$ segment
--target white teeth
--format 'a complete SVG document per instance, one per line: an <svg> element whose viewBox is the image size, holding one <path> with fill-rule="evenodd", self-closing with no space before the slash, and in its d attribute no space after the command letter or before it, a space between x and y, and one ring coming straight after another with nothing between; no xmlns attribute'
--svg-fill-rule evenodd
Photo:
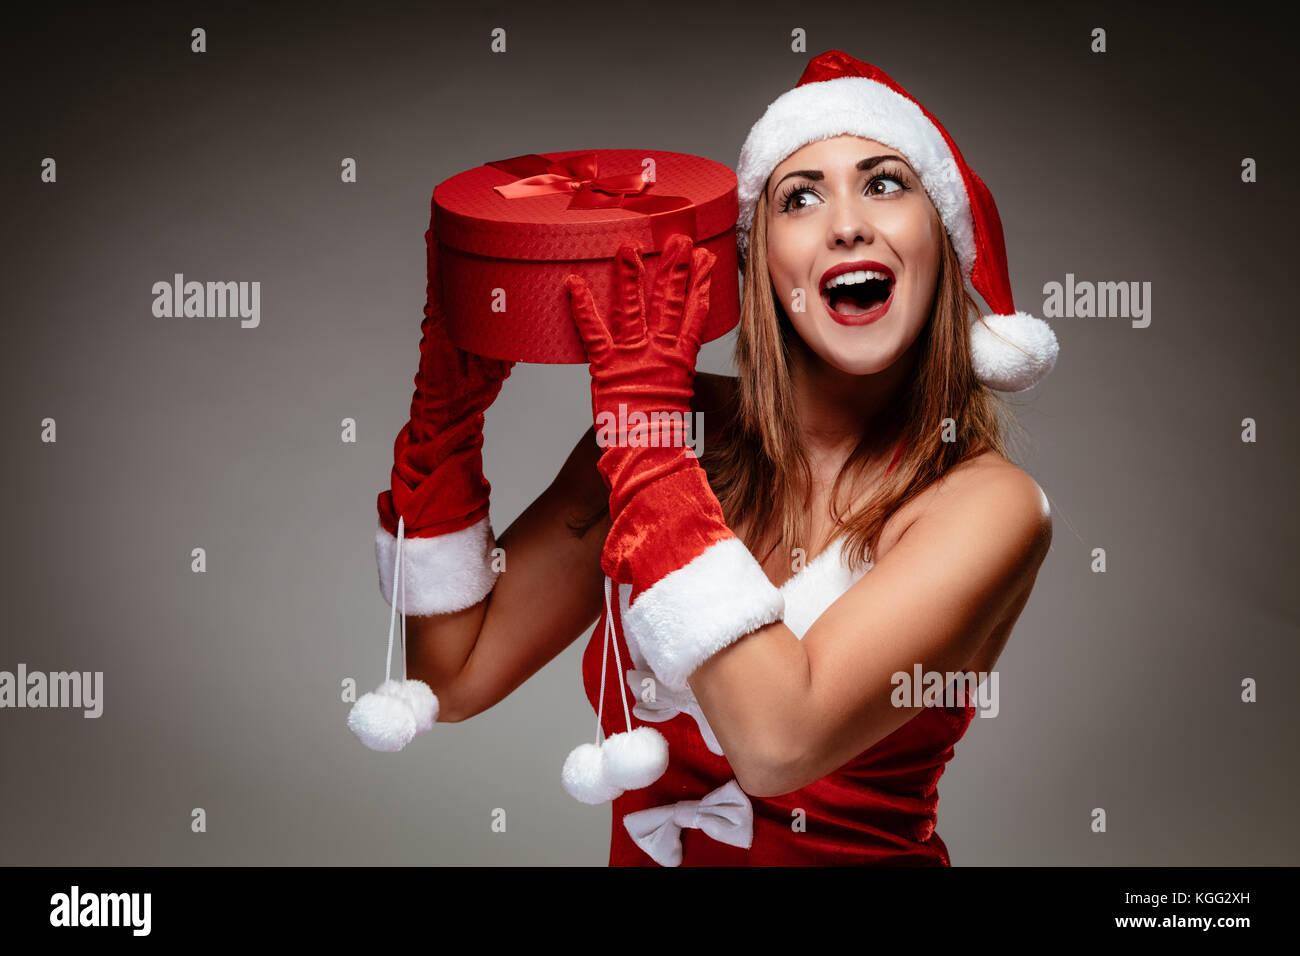
<svg viewBox="0 0 1300 956"><path fill-rule="evenodd" d="M861 283L869 279L884 280L889 280L889 276L885 273L873 270L843 273L829 280L823 288L828 289L841 285Z"/></svg>

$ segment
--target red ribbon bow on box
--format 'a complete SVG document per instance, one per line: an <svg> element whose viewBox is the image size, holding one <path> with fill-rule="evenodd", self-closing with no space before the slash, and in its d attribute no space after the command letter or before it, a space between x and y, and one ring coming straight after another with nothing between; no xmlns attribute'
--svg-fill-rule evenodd
<svg viewBox="0 0 1300 956"><path fill-rule="evenodd" d="M521 178L493 189L504 198L515 199L558 193L573 192L568 209L621 208L650 217L654 248L645 252L660 251L672 234L683 233L694 241L698 239L694 204L687 197L670 195L648 195L644 192L651 184L642 174L636 173L598 177L597 153L591 152L553 161L538 154L528 154L485 164Z"/></svg>

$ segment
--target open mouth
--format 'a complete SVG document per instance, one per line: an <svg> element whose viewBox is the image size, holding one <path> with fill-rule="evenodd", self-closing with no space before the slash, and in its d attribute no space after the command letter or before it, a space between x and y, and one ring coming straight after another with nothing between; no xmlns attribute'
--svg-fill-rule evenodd
<svg viewBox="0 0 1300 956"><path fill-rule="evenodd" d="M892 292L893 280L885 273L873 270L864 270L843 273L832 278L821 290L823 300L831 310L841 315L853 317L864 316L879 310L889 299Z"/></svg>

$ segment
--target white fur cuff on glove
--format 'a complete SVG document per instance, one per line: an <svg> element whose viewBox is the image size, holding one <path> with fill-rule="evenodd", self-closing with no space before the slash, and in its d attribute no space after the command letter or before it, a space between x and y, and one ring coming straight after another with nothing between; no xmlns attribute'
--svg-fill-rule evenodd
<svg viewBox="0 0 1300 956"><path fill-rule="evenodd" d="M493 551L497 545L487 517L461 531L425 538L403 537L401 561L404 589L402 613L415 615L448 613L470 607L482 600L494 587L499 572L493 566ZM395 553L397 539L380 524L376 531L375 545L381 593L389 606L393 604Z"/></svg>
<svg viewBox="0 0 1300 956"><path fill-rule="evenodd" d="M735 536L718 541L681 568L669 573L639 595L634 596L625 617L625 628L660 681L672 690L684 690L688 676L711 656L752 631L783 618L785 606L783 593L769 580L746 546Z"/></svg>

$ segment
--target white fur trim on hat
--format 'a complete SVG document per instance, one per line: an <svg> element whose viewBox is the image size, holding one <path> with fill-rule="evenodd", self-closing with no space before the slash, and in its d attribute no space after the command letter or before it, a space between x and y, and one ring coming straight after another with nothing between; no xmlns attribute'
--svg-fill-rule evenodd
<svg viewBox="0 0 1300 956"><path fill-rule="evenodd" d="M672 571L636 597L624 618L625 630L660 681L672 690L682 690L690 674L706 659L756 629L783 618L784 595L768 578L743 542L733 536L716 542L681 568Z"/></svg>
<svg viewBox="0 0 1300 956"><path fill-rule="evenodd" d="M402 570L404 581L402 613L416 615L448 613L470 607L482 600L493 589L499 572L493 568L492 552L496 542L487 517L471 526L456 532L430 537L404 537L402 541ZM380 523L376 532L375 545L381 592L386 602L392 606L396 540Z"/></svg>
<svg viewBox="0 0 1300 956"><path fill-rule="evenodd" d="M914 102L874 80L864 77L844 77L796 86L773 101L749 132L738 161L738 245L743 262L756 203L776 167L800 147L816 141L848 133L877 141L901 152L920 176L923 185L951 237L964 276L968 281L975 261L974 224L962 176L942 134Z"/></svg>

